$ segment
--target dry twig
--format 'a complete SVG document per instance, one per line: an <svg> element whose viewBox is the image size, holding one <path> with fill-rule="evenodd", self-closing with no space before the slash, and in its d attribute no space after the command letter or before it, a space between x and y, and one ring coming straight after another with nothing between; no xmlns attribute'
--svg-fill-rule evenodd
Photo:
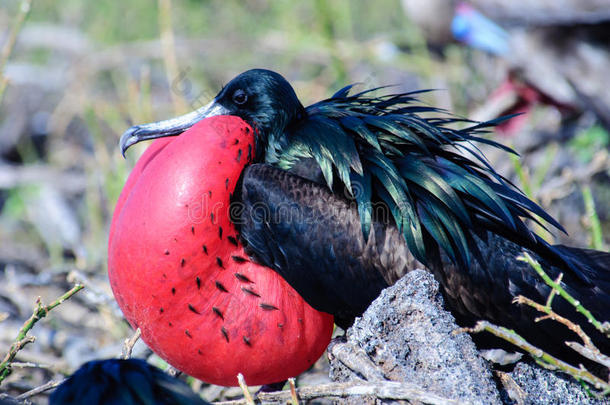
<svg viewBox="0 0 610 405"><path fill-rule="evenodd" d="M240 372L237 376L238 381L240 388L241 388L244 395L244 400L245 404L250 405L254 405L254 402L252 397L248 389L248 387L242 374Z"/></svg>
<svg viewBox="0 0 610 405"><path fill-rule="evenodd" d="M487 321L480 321L472 328L463 328L459 330L473 333L488 332L516 346L529 354L543 367L553 370L558 370L570 375L575 378L590 384L597 389L605 391L610 389L610 383L604 381L583 368L577 368L554 357L528 342L513 331L506 328L495 325Z"/></svg>
<svg viewBox="0 0 610 405"><path fill-rule="evenodd" d="M524 304L534 308L537 310L546 314L546 316L535 318L536 322L546 319L551 319L566 326L569 329L579 336L587 348L600 352L593 344L589 336L583 331L581 327L568 319L556 313L547 305L542 305L526 297L519 295L513 299L513 303Z"/></svg>
<svg viewBox="0 0 610 405"><path fill-rule="evenodd" d="M16 399L21 401L42 393L55 388L62 384L66 380L65 379L61 380L52 380L42 385L17 396Z"/></svg>
<svg viewBox="0 0 610 405"><path fill-rule="evenodd" d="M406 400L428 404L451 404L457 402L426 391L414 384L403 382L388 381L383 373L379 370L362 349L356 347L349 343L331 343L328 352L330 356L334 357L355 373L368 381L361 380L344 383L334 383L305 387L292 390L270 393L259 393L258 399L265 403L274 401L279 402L293 401L297 398L305 401L313 399L326 397L343 398L357 396L374 396L379 399ZM225 404L233 404L232 401Z"/></svg>
<svg viewBox="0 0 610 405"><path fill-rule="evenodd" d="M45 364L41 364L32 362L12 362L11 365L12 368L34 368L43 369L54 370L55 368L54 366Z"/></svg>
<svg viewBox="0 0 610 405"><path fill-rule="evenodd" d="M86 294L81 298L86 302L97 307L103 307L112 313L112 315L119 319L123 319L123 315L115 299L109 295L101 288L100 288L98 283L91 279L83 272L79 270L73 269L68 273L67 278L68 282L82 284L86 289Z"/></svg>
<svg viewBox="0 0 610 405"><path fill-rule="evenodd" d="M584 357L610 369L610 358L603 354L599 350L593 343L590 337L583 331L581 326L554 312L551 306L553 298L558 294L572 305L576 310L582 314L600 331L608 336L608 330L606 322L602 323L596 320L590 312L585 308L561 286L562 273L556 280L552 280L542 268L540 264L526 252L517 259L527 262L552 289L546 301L545 306L523 296L514 297L513 303L527 305L547 315L535 319L536 322L545 319L551 319L562 324L578 335L584 344L584 346L576 342L565 342L565 344ZM511 343L528 353L543 367L564 372L581 382L587 383L602 391L602 395L610 394L610 382L603 381L583 367L577 368L554 357L528 342L513 331L506 328L497 326L486 321L480 321L472 328L464 328L460 330L475 333L486 331Z"/></svg>
<svg viewBox="0 0 610 405"><path fill-rule="evenodd" d="M19 12L15 18L13 27L10 31L9 35L0 53L0 102L2 97L8 83L7 79L3 72L7 62L12 52L16 42L17 37L30 11L32 0L21 0L19 8Z"/></svg>
<svg viewBox="0 0 610 405"><path fill-rule="evenodd" d="M550 206L552 202L566 197L580 184L588 184L595 174L606 171L610 168L610 156L606 149L600 149L594 156L590 164L582 168L574 169L575 168L564 169L561 176L545 181L537 192L537 194L542 206Z"/></svg>
<svg viewBox="0 0 610 405"><path fill-rule="evenodd" d="M141 331L139 327L137 329L133 336L130 338L125 339L123 346L122 353L120 357L122 359L129 359L131 356L132 351L134 346L139 339L141 335Z"/></svg>
<svg viewBox="0 0 610 405"><path fill-rule="evenodd" d="M327 353L336 358L348 368L368 381L382 381L387 380L380 369L373 363L363 350L349 343L331 343Z"/></svg>
<svg viewBox="0 0 610 405"><path fill-rule="evenodd" d="M11 364L19 351L27 344L36 340L33 336L27 336L27 334L39 320L47 316L48 312L60 305L79 291L85 287L80 284L76 284L73 288L47 306L44 306L39 297L36 303L36 307L31 316L23 325L18 334L14 342L11 346L8 353L0 363L0 384L11 372Z"/></svg>
<svg viewBox="0 0 610 405"><path fill-rule="evenodd" d="M610 370L610 357L603 354L595 347L589 348L591 347L584 346L576 342L566 342L566 345L584 357L606 367Z"/></svg>
<svg viewBox="0 0 610 405"><path fill-rule="evenodd" d="M522 256L518 257L517 259L528 263L538 274L544 281L549 286L554 290L569 303L580 313L584 315L592 325L602 333L603 333L610 337L610 330L605 329L604 325L597 320L580 302L571 296L561 285L550 278L535 259L533 259L529 253L523 252Z"/></svg>
<svg viewBox="0 0 610 405"><path fill-rule="evenodd" d="M342 383L332 383L303 387L297 389L297 395L302 401L307 401L319 398L342 398L366 396L373 396L379 399L394 400L402 400L435 405L450 405L461 403L455 400L449 399L426 391L416 385L404 382L386 381L369 382L357 381ZM257 399L264 403L285 403L291 401L292 395L289 390L267 393L263 392L259 393ZM245 400L217 402L214 405L245 405L250 404Z"/></svg>
<svg viewBox="0 0 610 405"><path fill-rule="evenodd" d="M292 405L299 405L298 397L296 389L295 380L294 378L289 378L288 380L291 396L291 401Z"/></svg>

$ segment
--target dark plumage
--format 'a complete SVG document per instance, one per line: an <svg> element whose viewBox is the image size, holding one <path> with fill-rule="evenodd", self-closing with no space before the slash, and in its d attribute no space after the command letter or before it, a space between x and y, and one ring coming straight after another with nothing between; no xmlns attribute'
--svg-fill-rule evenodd
<svg viewBox="0 0 610 405"><path fill-rule="evenodd" d="M539 221L563 230L557 222L490 166L475 144L482 143L514 153L504 146L480 136L497 122L476 123L454 117L444 112L417 102L417 92L372 96L374 89L350 95L351 86L345 87L329 98L304 109L287 81L275 72L257 69L241 74L224 87L211 104L182 119L134 127L121 138L122 150L137 141L175 133L175 127L184 128L203 117L221 114L238 115L258 131L255 164L246 168L232 198L241 208L233 211L233 218L250 253L259 262L279 272L314 308L334 314L338 324L346 328L382 290L420 262L432 271L441 284L448 305L462 324L485 318L515 330L533 342L555 352L562 352L563 341L572 334L555 324L550 332L533 323L532 311L510 303L518 293L543 302L550 290L530 267L516 258L525 248L543 263L552 278L564 272L563 285L601 320L610 319L610 254L550 245L529 229L524 220ZM578 316L558 298L553 305L566 316ZM587 326L603 349L609 345ZM468 125L463 130L452 129L457 122Z"/></svg>
<svg viewBox="0 0 610 405"><path fill-rule="evenodd" d="M190 404L201 405L210 404L198 396L183 382L168 375L159 369L142 360L134 359L122 360L114 359L89 361L83 365L70 377L55 390L50 397L49 405L112 405L116 404L127 405L185 405Z"/></svg>
<svg viewBox="0 0 610 405"><path fill-rule="evenodd" d="M353 322L354 316L361 314L382 289L393 283L409 269L415 268L415 262L397 228L375 220L372 225L374 230L365 242L356 205L346 199L337 197L326 187L265 164L253 164L245 170L239 200L245 209L234 221L241 230L241 237L246 241L248 251L262 263L276 270L310 303L319 310L334 314L336 323L345 328Z"/></svg>

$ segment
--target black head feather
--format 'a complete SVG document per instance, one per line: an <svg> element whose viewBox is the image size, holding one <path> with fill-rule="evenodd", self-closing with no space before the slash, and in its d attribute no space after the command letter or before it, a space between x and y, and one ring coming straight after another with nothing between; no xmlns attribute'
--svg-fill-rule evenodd
<svg viewBox="0 0 610 405"><path fill-rule="evenodd" d="M263 69L253 69L245 72L232 79L219 93L215 98L215 102L226 110L226 114L239 116L251 125L257 132L259 136L258 145L274 144L279 141L278 136L284 132L285 128L293 123L298 122L305 116L305 110L296 95L291 85L278 73ZM258 151L257 156L261 157L265 151L264 147Z"/></svg>

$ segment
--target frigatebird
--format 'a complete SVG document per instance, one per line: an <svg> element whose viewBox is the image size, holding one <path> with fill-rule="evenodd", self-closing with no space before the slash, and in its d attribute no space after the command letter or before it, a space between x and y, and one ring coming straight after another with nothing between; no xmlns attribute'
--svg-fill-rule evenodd
<svg viewBox="0 0 610 405"><path fill-rule="evenodd" d="M563 273L562 286L602 321L610 318L610 253L549 244L527 226L532 221L564 231L560 224L491 166L476 144L482 144L516 153L483 135L500 120L478 123L463 119L417 101L420 91L375 95L381 88L353 93L353 86L344 87L329 98L304 108L290 84L277 72L253 68L230 81L210 103L185 116L150 124L133 126L120 137L121 152L143 140L165 138L155 141L134 169L140 177L148 175L141 189L131 178L118 205L110 237L110 280L120 305L134 326L162 323L168 332L168 307L176 307L202 325L196 332L185 327L171 337L181 342L160 349L168 359L200 334L211 333L222 343L197 348L201 356L181 354L179 368L213 356L217 368L225 367L239 348L235 346L225 354L222 344L234 344L253 349L257 332L277 327L256 314L260 329L230 324L240 332L229 331L230 314L215 304L180 295L198 294L209 284L211 301L228 296L244 304L254 296L257 306L279 309L261 301L266 298L252 278L271 268L314 309L334 316L335 324L348 328L380 292L407 272L423 264L439 281L447 306L463 326L483 318L512 329L538 346L563 356L564 340L574 339L570 331L554 324L535 324L533 310L512 304L513 297L520 294L543 303L552 291L528 264L517 259L525 250L541 263L553 280ZM206 212L201 229L183 223L176 233L165 235L165 226L184 220L170 218L187 200L176 201L195 183L198 193L231 202L231 208L223 214L223 228L214 225L221 219ZM570 305L556 298L552 307L563 316L581 319ZM217 256L204 241L241 249L233 261L221 247ZM168 244L180 249L185 243L198 249L196 254L164 260L175 253ZM608 342L587 324L583 325L603 351L610 348ZM204 282L196 267L210 266L211 280ZM163 337L146 332L142 333L153 348ZM269 383L283 379L277 375L252 378L259 383ZM287 347L265 346L269 362L276 352ZM241 270L245 260L258 266L245 276ZM184 171L201 160L205 162L203 172ZM159 179L177 189L169 193L157 187ZM171 275L184 273L189 268L184 287ZM309 364L314 349L296 360ZM160 308L133 309L140 303ZM130 283L141 283L133 293ZM273 342L284 342L286 333ZM183 176L199 176L186 182Z"/></svg>

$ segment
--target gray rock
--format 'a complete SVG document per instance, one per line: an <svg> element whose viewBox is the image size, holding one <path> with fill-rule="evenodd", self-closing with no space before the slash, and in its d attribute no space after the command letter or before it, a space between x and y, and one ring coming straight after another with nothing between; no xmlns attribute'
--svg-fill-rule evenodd
<svg viewBox="0 0 610 405"><path fill-rule="evenodd" d="M501 404L499 395L488 364L479 356L473 342L467 334L451 334L457 328L453 316L443 309L443 303L438 284L430 273L415 269L381 294L347 332L347 343L362 349L377 366L385 378L394 381L407 381L422 387L426 391L451 399L480 404ZM359 376L337 359L331 359L331 379L338 381L347 381ZM363 398L354 403L369 402Z"/></svg>
<svg viewBox="0 0 610 405"><path fill-rule="evenodd" d="M581 387L570 378L561 374L552 372L535 365L524 362L520 362L515 367L513 371L508 374L521 390L517 395L523 398L521 403L525 405L578 404L582 405L595 404L610 404L610 399L604 400L597 400L587 395ZM513 398L508 398L503 395L504 403L517 403L513 394Z"/></svg>

